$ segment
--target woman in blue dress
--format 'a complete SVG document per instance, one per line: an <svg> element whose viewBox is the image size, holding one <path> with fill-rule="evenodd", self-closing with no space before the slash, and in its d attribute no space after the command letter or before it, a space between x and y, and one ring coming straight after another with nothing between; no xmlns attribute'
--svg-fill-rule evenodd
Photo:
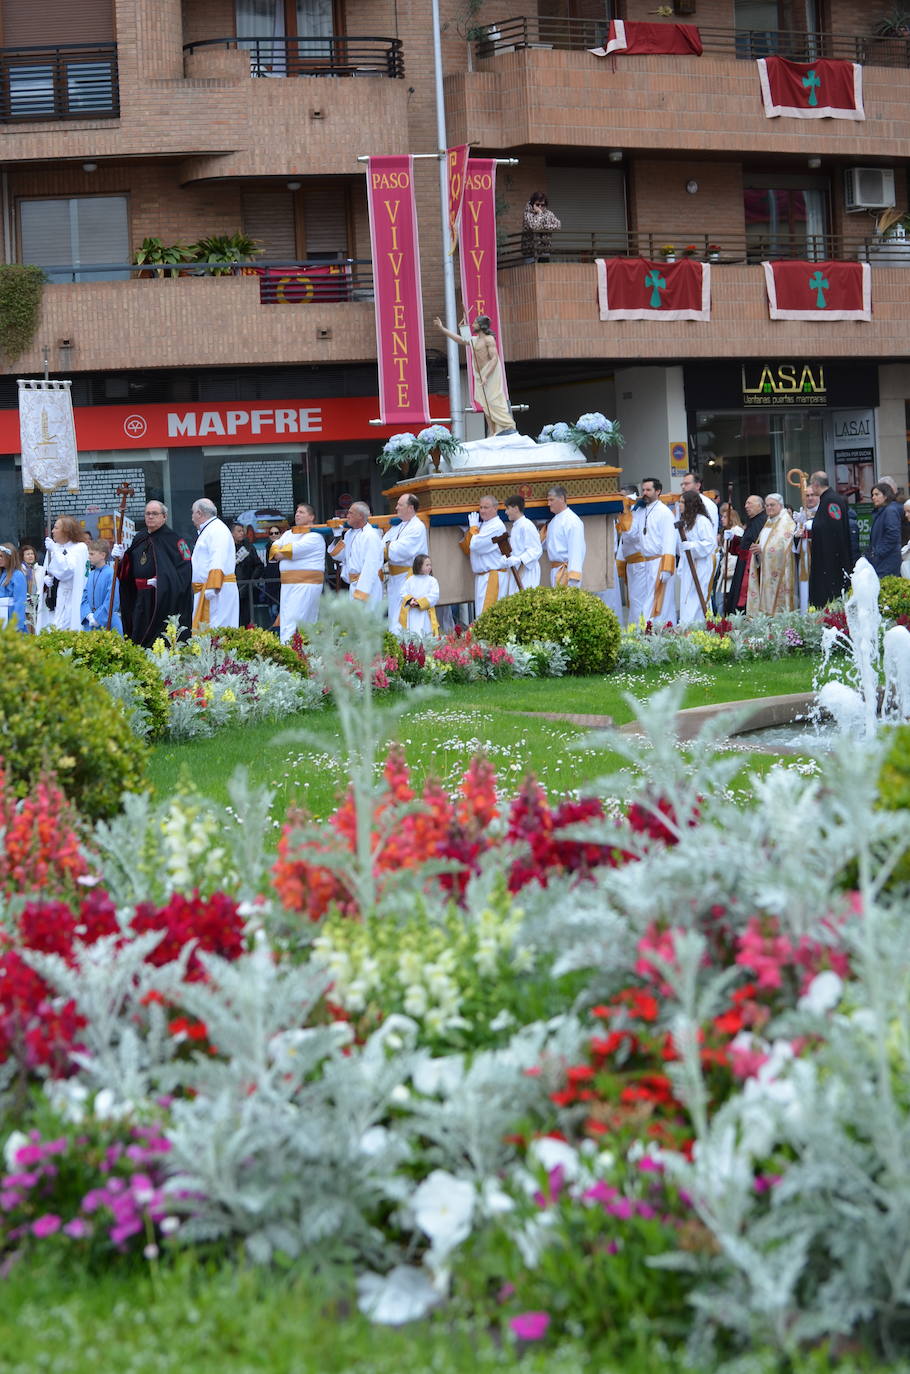
<svg viewBox="0 0 910 1374"><path fill-rule="evenodd" d="M20 632L27 633L26 607L26 579L19 566L19 553L12 543L2 543L0 547L0 630L15 616L16 629Z"/></svg>

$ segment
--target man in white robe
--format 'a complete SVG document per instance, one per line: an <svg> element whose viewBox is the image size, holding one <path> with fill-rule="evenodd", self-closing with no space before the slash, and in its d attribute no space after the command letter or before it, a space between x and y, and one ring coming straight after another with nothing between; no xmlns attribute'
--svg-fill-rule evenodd
<svg viewBox="0 0 910 1374"><path fill-rule="evenodd" d="M506 560L496 539L506 534L506 527L498 515L496 497L486 493L479 501L478 511L468 514L468 530L460 543L463 552L469 557L474 577L474 609L475 617L508 593L508 577L503 575L507 570Z"/></svg>
<svg viewBox="0 0 910 1374"><path fill-rule="evenodd" d="M509 526L511 553L506 560L510 570L507 580L508 594L513 594L519 590L540 586L540 561L542 554L542 545L538 529L524 514L525 505L524 498L516 494L506 498L505 511Z"/></svg>
<svg viewBox="0 0 910 1374"><path fill-rule="evenodd" d="M659 499L663 484L657 479L647 479L641 483L642 497L633 508L632 528L622 535L617 571L627 582L629 607L629 624L633 625L643 618L647 621L675 622L675 608L671 585L676 565L676 529L672 511Z"/></svg>
<svg viewBox="0 0 910 1374"><path fill-rule="evenodd" d="M300 503L296 508L293 527L278 537L271 547L268 559L278 562L280 577L280 601L279 616L281 641L286 644L291 641L299 625L315 623L319 617L320 601L324 584L326 543L322 535L314 531L315 509L306 503Z"/></svg>
<svg viewBox="0 0 910 1374"><path fill-rule="evenodd" d="M384 539L384 554L387 564L386 578L389 629L398 636L403 633L400 618L402 588L412 572L414 559L419 555L428 553L428 539L426 527L417 515L419 503L418 497L410 493L402 493L396 504L396 514L399 518L400 523L389 528Z"/></svg>
<svg viewBox="0 0 910 1374"><path fill-rule="evenodd" d="M811 571L811 534L814 518L818 508L819 496L811 487L806 487L805 506L793 514L797 529L794 538L794 549L797 565L797 581L799 609L804 615L808 610L808 590Z"/></svg>
<svg viewBox="0 0 910 1374"><path fill-rule="evenodd" d="M235 573L236 555L233 537L228 526L218 518L215 505L206 498L201 498L192 505L191 519L198 532L198 537L192 553L192 590L195 595L192 625L193 633L204 627L237 627L239 623L239 598Z"/></svg>
<svg viewBox="0 0 910 1374"><path fill-rule="evenodd" d="M549 488L547 499L552 518L545 528L542 538L550 564L551 587L581 587L586 548L583 521L568 508L566 489L559 485Z"/></svg>
<svg viewBox="0 0 910 1374"><path fill-rule="evenodd" d="M384 547L381 532L369 523L371 512L366 502L355 501L350 506L347 518L349 527L329 550L329 554L339 565L341 576L349 585L350 599L379 608L382 600L382 568Z"/></svg>

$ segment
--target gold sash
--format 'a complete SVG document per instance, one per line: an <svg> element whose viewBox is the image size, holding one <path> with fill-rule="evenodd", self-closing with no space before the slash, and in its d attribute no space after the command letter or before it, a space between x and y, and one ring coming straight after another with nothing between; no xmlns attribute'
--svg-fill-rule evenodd
<svg viewBox="0 0 910 1374"><path fill-rule="evenodd" d="M438 622L434 607L430 604L427 598L417 598L418 608L427 612L429 616L433 635L439 638L439 631ZM406 631L409 627L408 620L411 608L402 601L399 613L399 623Z"/></svg>
<svg viewBox="0 0 910 1374"><path fill-rule="evenodd" d="M195 582L191 584L193 593L198 597L192 620L192 632L195 633L200 627L210 623L210 602L204 595L205 591L211 589L219 592L225 583L236 583L236 574L224 574L222 570L216 568L209 571L206 582Z"/></svg>
<svg viewBox="0 0 910 1374"><path fill-rule="evenodd" d="M323 572L315 570L305 570L283 569L280 572L280 581L282 585L295 584L306 584L311 585L322 584L324 580Z"/></svg>
<svg viewBox="0 0 910 1374"><path fill-rule="evenodd" d="M497 602L499 598L499 576L498 571L493 570L487 574L487 580L482 611L484 611Z"/></svg>

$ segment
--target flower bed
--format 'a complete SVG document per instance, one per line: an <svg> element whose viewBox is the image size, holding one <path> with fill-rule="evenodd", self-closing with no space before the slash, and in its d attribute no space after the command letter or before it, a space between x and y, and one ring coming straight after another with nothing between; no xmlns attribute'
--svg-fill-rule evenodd
<svg viewBox="0 0 910 1374"><path fill-rule="evenodd" d="M403 758L393 753L377 783L372 764L388 731L381 686L329 651L329 626L311 648L315 685L334 684L351 790L324 826L289 817L273 870L260 839L268 822L259 798L236 799L237 817L207 814L201 854L171 868L167 894L154 861L175 806L136 799L127 815L97 829L79 864L61 864L57 901L35 899L55 841L46 830L18 881L8 855L0 971L0 1089L8 1131L0 1194L0 1249L7 1265L53 1246L62 1265L163 1261L177 1247L242 1246L253 1262L289 1264L314 1252L357 1265L357 1302L376 1321L405 1322L454 1297L475 1322L517 1342L556 1342L568 1334L613 1360L642 1341L712 1367L754 1347L770 1346L782 1364L827 1338L876 1355L902 1351L910 1298L895 1280L908 1264L910 1187L910 933L895 870L910 849L910 819L878 804L879 746L825 761L821 785L778 769L757 784L749 808L732 809L729 783L741 760L715 757L706 736L684 749L673 733L681 688L653 697L641 715L649 743L618 734L611 743L634 767L605 782L601 795L554 809L531 780L506 810L490 766L477 761L452 799L428 783L418 796ZM193 890L195 862L231 892ZM225 836L237 825L244 851L238 863ZM368 663L382 652L379 637L360 646Z"/></svg>

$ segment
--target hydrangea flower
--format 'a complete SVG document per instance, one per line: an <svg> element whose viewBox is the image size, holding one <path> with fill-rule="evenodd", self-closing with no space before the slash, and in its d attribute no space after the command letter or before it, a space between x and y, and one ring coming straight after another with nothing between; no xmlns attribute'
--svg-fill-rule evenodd
<svg viewBox="0 0 910 1374"><path fill-rule="evenodd" d="M384 452L389 453L396 453L403 449L411 447L417 442L416 437L413 433L407 432L401 432L401 433L391 436L384 446Z"/></svg>
<svg viewBox="0 0 910 1374"><path fill-rule="evenodd" d="M537 443L546 443L551 441L554 425L545 425L540 432L537 439Z"/></svg>
<svg viewBox="0 0 910 1374"><path fill-rule="evenodd" d="M446 426L437 424L429 426L420 431L417 436L418 441L432 446L442 441L449 440L452 436L449 430Z"/></svg>
<svg viewBox="0 0 910 1374"><path fill-rule="evenodd" d="M586 433L593 434L603 432L608 433L612 431L612 423L600 412L581 414L576 423L576 427Z"/></svg>
<svg viewBox="0 0 910 1374"><path fill-rule="evenodd" d="M553 442L567 442L570 438L570 426L564 422L559 422L553 426L551 436Z"/></svg>

